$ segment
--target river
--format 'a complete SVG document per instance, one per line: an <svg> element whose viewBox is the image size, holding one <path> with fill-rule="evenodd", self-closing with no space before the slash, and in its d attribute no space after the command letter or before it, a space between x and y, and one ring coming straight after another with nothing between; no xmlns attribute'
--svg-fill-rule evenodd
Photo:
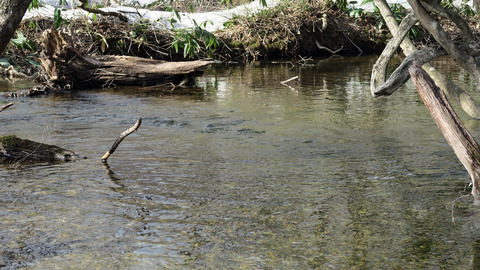
<svg viewBox="0 0 480 270"><path fill-rule="evenodd" d="M0 113L0 134L15 134L20 137L65 147L87 158L71 163L0 167L0 261L6 269L392 269L475 269L480 267L480 211L472 205L472 197L461 198L461 194L468 194L468 175L442 136L410 82L389 98L372 98L369 91L370 72L375 57L341 57L293 64L288 62L250 65L212 66L196 82L198 95L167 95L148 89L129 88L83 91L32 98L0 99L1 104L14 101L15 105ZM125 139L105 166L99 159L123 131L135 123L138 116L144 119L138 131ZM463 87L473 85L468 75L449 66L448 60L438 64ZM477 139L480 134L479 122L459 113L465 124ZM289 82L287 87L279 82L298 75L300 79Z"/></svg>

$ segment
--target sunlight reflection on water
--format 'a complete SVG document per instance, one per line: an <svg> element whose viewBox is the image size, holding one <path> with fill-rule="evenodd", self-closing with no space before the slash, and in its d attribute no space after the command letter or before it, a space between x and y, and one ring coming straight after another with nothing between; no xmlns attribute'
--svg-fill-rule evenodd
<svg viewBox="0 0 480 270"><path fill-rule="evenodd" d="M18 99L15 106L0 114L1 132L57 145L76 151L89 159L72 163L26 167L19 170L7 167L0 167L0 201L2 217L0 231L0 258L11 268L26 266L31 269L67 268L73 265L78 268L150 269L154 268L211 269L247 268L252 269L360 268L379 269L392 268L415 269L439 266L457 269L474 266L478 252L478 214L468 200L459 201L456 224L451 222L451 211L444 206L458 197L468 176L443 138L412 87L408 85L389 98L372 99L368 90L369 74L374 57L321 59L309 66L293 67L289 64L258 64L251 66L212 67L196 82L205 92L198 96L168 96L131 89L87 91L32 99ZM144 119L142 127L124 141L110 159L108 166L102 165L99 159L115 139L140 116ZM297 75L299 80L288 83L293 89L283 86L279 82Z"/></svg>

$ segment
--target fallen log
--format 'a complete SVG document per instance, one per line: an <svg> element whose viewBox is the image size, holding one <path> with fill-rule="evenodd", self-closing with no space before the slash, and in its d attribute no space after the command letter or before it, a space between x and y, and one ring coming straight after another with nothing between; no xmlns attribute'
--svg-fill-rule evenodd
<svg viewBox="0 0 480 270"><path fill-rule="evenodd" d="M467 130L460 120L447 99L445 94L440 88L436 86L433 80L422 68L418 63L414 62L409 69L410 74L416 86L418 92L444 137L468 172L473 185L472 194L475 199L475 204L480 205L480 146Z"/></svg>
<svg viewBox="0 0 480 270"><path fill-rule="evenodd" d="M81 53L78 49L74 47L73 37L63 32L59 32L55 29L48 29L43 34L43 50L40 55L39 60L46 73L48 80L52 85L63 89L82 88L110 87L121 86L148 86L164 84L179 84L185 81L192 81L191 78L199 75L203 72L203 68L214 61L209 59L203 60L176 62L168 62L164 61L130 56L88 56Z"/></svg>
<svg viewBox="0 0 480 270"><path fill-rule="evenodd" d="M73 161L79 159L79 156L75 153L57 146L40 143L29 140L19 138L14 135L9 135L7 136L0 136L0 164L10 164L19 163L23 164L27 163L46 162L52 163L57 162Z"/></svg>

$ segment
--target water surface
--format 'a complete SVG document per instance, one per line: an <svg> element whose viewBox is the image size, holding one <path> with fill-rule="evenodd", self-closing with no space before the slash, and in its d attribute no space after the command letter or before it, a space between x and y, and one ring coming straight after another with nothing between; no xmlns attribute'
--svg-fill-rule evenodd
<svg viewBox="0 0 480 270"><path fill-rule="evenodd" d="M247 66L212 66L196 81L200 94L191 96L164 95L152 90L130 88L79 92L35 98L17 98L14 106L0 113L0 132L69 148L88 158L71 163L22 167L0 166L0 257L7 269L23 268L30 269L272 269L460 269L480 267L480 214L471 204L471 198L459 199L452 217L450 203L464 194L468 175L443 138L410 82L391 97L372 99L367 86L374 57L318 59L303 65L290 63L258 64ZM137 132L125 139L105 166L99 159L122 131L134 124L139 116L145 121ZM448 69L459 85L472 85L467 74ZM479 123L460 113L467 127L478 137ZM284 85L279 82L298 75L299 79ZM0 99L3 104L12 100Z"/></svg>

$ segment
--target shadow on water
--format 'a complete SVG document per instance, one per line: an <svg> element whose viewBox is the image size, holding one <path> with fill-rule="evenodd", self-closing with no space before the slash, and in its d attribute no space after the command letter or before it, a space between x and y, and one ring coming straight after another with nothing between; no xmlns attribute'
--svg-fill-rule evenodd
<svg viewBox="0 0 480 270"><path fill-rule="evenodd" d="M58 145L74 150L89 159L67 164L38 166L19 171L0 167L0 203L2 216L0 230L0 257L7 268L50 269L55 268L156 269L160 268L187 269L456 269L475 268L478 263L478 212L467 198L457 200L453 212L447 206L463 192L468 176L444 140L412 86L408 84L389 98L372 99L368 88L370 71L375 59L371 57L318 59L298 66L287 63L257 64L249 66L212 66L197 81L199 95L193 97L168 95L136 89L78 92L35 99L22 99L0 115L1 132L14 133L30 139ZM106 165L98 160L119 134L142 116L143 126L123 142ZM289 87L279 83L298 75L298 79L288 83ZM469 84L468 76L463 76L460 83ZM474 128L478 123L467 121Z"/></svg>

